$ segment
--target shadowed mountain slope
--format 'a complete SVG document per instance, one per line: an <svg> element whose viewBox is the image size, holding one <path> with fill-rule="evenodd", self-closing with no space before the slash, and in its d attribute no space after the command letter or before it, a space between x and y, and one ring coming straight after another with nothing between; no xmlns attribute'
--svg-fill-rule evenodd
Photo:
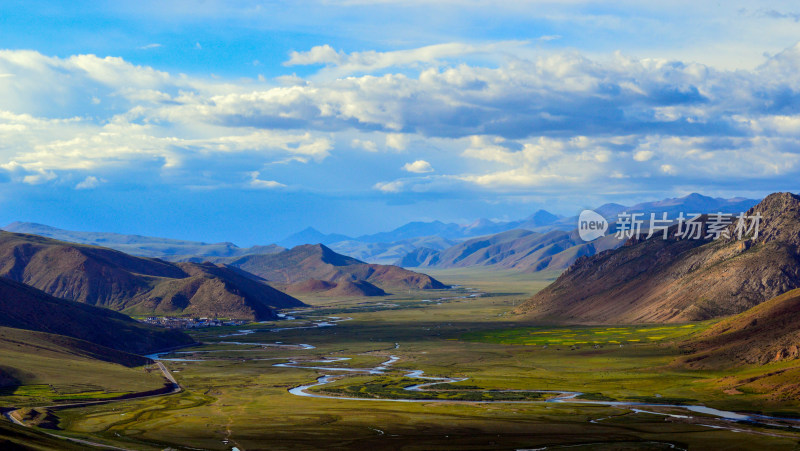
<svg viewBox="0 0 800 451"><path fill-rule="evenodd" d="M141 324L122 314L108 310L53 297L32 287L0 277L0 327L16 328L70 337L121 351L139 354L145 354L161 349L192 343L194 341L182 332L151 327Z"/></svg>

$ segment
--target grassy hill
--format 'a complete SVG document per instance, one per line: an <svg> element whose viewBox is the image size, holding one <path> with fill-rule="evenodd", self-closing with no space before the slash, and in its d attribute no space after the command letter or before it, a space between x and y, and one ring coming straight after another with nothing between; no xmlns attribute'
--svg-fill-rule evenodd
<svg viewBox="0 0 800 451"><path fill-rule="evenodd" d="M121 396L131 393L162 389L166 382L159 371L146 371L143 366L150 363L149 359L70 337L20 329L0 327L0 405L7 406L42 405L88 399L99 399Z"/></svg>

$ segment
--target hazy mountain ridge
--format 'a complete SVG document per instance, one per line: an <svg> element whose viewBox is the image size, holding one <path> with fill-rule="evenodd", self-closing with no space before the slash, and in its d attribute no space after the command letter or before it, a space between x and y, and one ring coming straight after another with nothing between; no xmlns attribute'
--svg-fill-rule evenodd
<svg viewBox="0 0 800 451"><path fill-rule="evenodd" d="M325 234L309 227L280 241L281 245L322 244L341 254L348 255L364 262L412 267L460 267L466 264L453 261L452 254L462 254L465 241L483 238L489 241L507 239L505 233L519 229L543 234L561 230L560 243L545 251L539 250L537 242L526 249L524 240L506 245L508 252L491 245L486 248L483 259L476 255L463 261L475 261L476 265L528 271L549 270L563 270L580 256L593 254L617 245L607 238L600 242L587 245L567 235L577 227L577 217L561 217L541 209L526 218L515 221L499 221L480 219L470 224L445 223L440 221L408 223L391 231L353 237L341 234ZM281 253L285 248L274 244L241 249L232 243L207 243L109 233L68 231L38 224L17 222L6 226L7 230L34 234L73 242L110 247L134 255L156 257L175 262L185 261L198 263L206 261L227 262L240 256ZM726 199L709 197L694 193L687 196L626 206L618 204L606 204L594 210L613 222L622 211L633 213L668 213L671 219L679 213L738 213L752 207L758 201L741 198ZM520 257L539 251L540 256ZM486 238L500 233L500 238ZM447 250L446 256L438 255ZM575 248L568 246L571 241Z"/></svg>
<svg viewBox="0 0 800 451"><path fill-rule="evenodd" d="M26 222L13 222L2 229L9 232L31 234L76 243L106 247L137 256L160 258L170 260L178 260L188 257L228 257L239 256L257 253L268 253L281 252L283 248L274 244L241 248L230 242L214 243L199 242L135 235L100 232L86 232L65 230L41 224Z"/></svg>
<svg viewBox="0 0 800 451"><path fill-rule="evenodd" d="M328 247L340 254L348 255L360 260L372 263L385 264L395 264L399 260L418 249L425 248L436 250L444 250L458 243L456 241L436 236L428 236L424 237L414 238L388 243L367 243L355 240L347 241L342 241L331 244Z"/></svg>
<svg viewBox="0 0 800 451"><path fill-rule="evenodd" d="M550 224L545 227L535 227L530 223L520 223L520 228L490 235L469 239L444 250L417 249L395 261L399 266L447 268L478 266L533 272L547 270L565 270L579 258L622 246L624 241L608 235L587 243L578 236L576 229L578 222L578 217L560 218L550 215L545 222ZM675 219L681 211L687 215L694 213L741 213L752 207L758 201L740 198L727 199L706 197L695 193L684 197L637 204L629 207L618 204L606 204L594 210L611 222L616 222L618 213L655 213L659 219L662 213L667 213L669 219ZM537 215L548 214L541 210Z"/></svg>
<svg viewBox="0 0 800 451"><path fill-rule="evenodd" d="M436 236L450 240L462 240L468 238L498 233L519 228L533 228L550 226L561 218L544 210L540 210L529 217L515 221L496 221L482 218L468 224L445 223L440 221L424 222L410 222L391 231L359 236L354 240L370 243L382 243L394 242L431 236Z"/></svg>
<svg viewBox="0 0 800 451"><path fill-rule="evenodd" d="M396 264L424 267L447 268L482 266L530 272L549 270L564 270L579 257L621 246L623 241L609 235L589 243L582 241L576 231L566 232L557 230L541 233L518 229L484 237L471 239L442 251L438 251L422 248L400 259Z"/></svg>
<svg viewBox="0 0 800 451"><path fill-rule="evenodd" d="M293 234L279 241L279 245L287 248L291 248L299 245L308 244L324 244L326 245L338 242L354 240L350 237L342 234L325 234L312 227L307 227L307 228L299 232Z"/></svg>
<svg viewBox="0 0 800 451"><path fill-rule="evenodd" d="M621 248L578 259L560 278L517 309L519 313L528 313L531 320L606 323L673 322L699 320L740 313L768 299L800 286L800 197L790 193L775 193L748 211L749 216L759 212L762 216L760 235L756 240L738 241L734 238L715 241L706 240L680 240L671 235L669 239L631 240Z"/></svg>
<svg viewBox="0 0 800 451"><path fill-rule="evenodd" d="M133 256L111 249L58 241L38 236L0 232L0 275L37 288L57 297L137 314L191 314L197 316L216 316L246 319L267 319L276 317L275 308L302 306L301 302L236 270L206 264L186 263L171 263L160 260Z"/></svg>

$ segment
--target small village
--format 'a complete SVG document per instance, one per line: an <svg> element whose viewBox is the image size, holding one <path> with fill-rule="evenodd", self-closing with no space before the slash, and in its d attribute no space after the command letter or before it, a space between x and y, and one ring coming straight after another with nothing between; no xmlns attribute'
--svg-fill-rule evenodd
<svg viewBox="0 0 800 451"><path fill-rule="evenodd" d="M226 320L214 318L203 317L199 318L185 317L173 317L165 316L163 317L152 316L139 319L139 321L147 324L176 329L191 329L211 327L232 326L242 326L250 322L246 320Z"/></svg>

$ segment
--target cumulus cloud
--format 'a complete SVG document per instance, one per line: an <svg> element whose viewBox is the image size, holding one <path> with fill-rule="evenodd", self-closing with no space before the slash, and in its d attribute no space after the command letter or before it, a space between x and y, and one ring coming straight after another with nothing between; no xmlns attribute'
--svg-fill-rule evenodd
<svg viewBox="0 0 800 451"><path fill-rule="evenodd" d="M338 52L329 45L313 46L309 51L303 52L294 51L290 53L290 59L283 64L286 66L324 64L340 64L346 56L343 52Z"/></svg>
<svg viewBox="0 0 800 451"><path fill-rule="evenodd" d="M154 112L155 117L171 121L207 121L228 126L310 129L337 131L356 129L367 132L379 131L404 135L412 133L425 137L458 138L473 135L492 135L513 139L542 135L593 135L635 133L679 135L737 134L739 124L736 118L740 112L794 114L790 95L800 87L795 76L800 60L796 47L774 57L753 72L725 72L694 63L616 56L606 61L594 61L574 52L550 53L532 60L519 59L497 67L460 65L453 67L422 67L417 76L393 73L376 76L369 75L243 92L223 93L211 96L184 96ZM386 144L392 148L393 137Z"/></svg>
<svg viewBox="0 0 800 451"><path fill-rule="evenodd" d="M428 162L424 160L417 160L411 163L406 163L403 167L404 170L409 172L416 173L429 173L434 171L432 165Z"/></svg>
<svg viewBox="0 0 800 451"><path fill-rule="evenodd" d="M726 71L695 63L614 55L593 59L573 51L538 52L533 58L518 55L495 64L448 63L449 59L482 52L496 52L519 44L445 44L393 52L344 53L325 46L291 54L289 65L320 64L350 73L377 71L373 74L311 79L293 76L278 82L217 80L171 74L116 58L81 54L60 59L29 51L0 50L0 141L0 164L14 182L36 184L59 181L62 173L77 173L62 180L114 179L107 172L138 164L161 169L162 182L178 172L201 174L190 169L205 164L204 173L226 172L230 184L238 186L246 169L274 162L321 164L337 151L336 142L373 152L381 149L435 148L452 156L451 168L437 162L437 174L423 183L503 191L536 187L592 186L612 179L644 184L666 176L683 185L797 175L800 139L800 43L770 57L754 70ZM383 192L410 190L424 181L401 180L377 183L366 185ZM250 174L246 180L251 187L274 188L283 184ZM408 172L429 173L431 166L422 159L404 166ZM394 74L392 67L413 68Z"/></svg>

